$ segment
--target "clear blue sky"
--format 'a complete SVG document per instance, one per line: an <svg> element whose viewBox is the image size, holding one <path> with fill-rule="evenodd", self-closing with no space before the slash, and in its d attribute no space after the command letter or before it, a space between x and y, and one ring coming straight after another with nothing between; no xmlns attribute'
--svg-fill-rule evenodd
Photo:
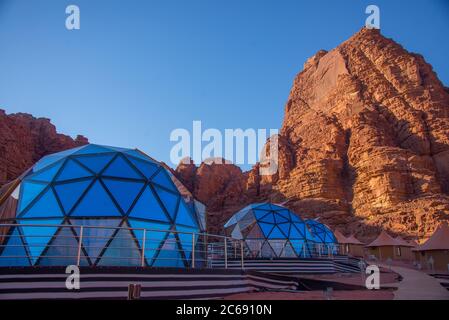
<svg viewBox="0 0 449 320"><path fill-rule="evenodd" d="M448 54L449 50L449 1L365 1L355 0L331 1L217 0L160 1L114 0L44 0L38 1L16 0L0 0L0 107L9 112L27 112L39 117L51 118L59 131L70 135L83 134L95 143L139 148L157 159L168 162L172 144L168 136L174 128L191 128L193 120L201 120L206 128L279 128L282 122L284 107L294 77L300 71L305 60L321 49L332 49L361 28L366 18L364 11L368 3L380 6L382 33L396 40L408 50L421 53L432 64L444 83L449 86ZM65 7L70 4L79 5L81 12L81 31L65 30Z"/></svg>

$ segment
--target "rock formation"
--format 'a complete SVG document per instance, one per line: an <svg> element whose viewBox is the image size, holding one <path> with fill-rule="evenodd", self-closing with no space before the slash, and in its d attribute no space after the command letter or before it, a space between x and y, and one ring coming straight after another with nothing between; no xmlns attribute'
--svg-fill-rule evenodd
<svg viewBox="0 0 449 320"><path fill-rule="evenodd" d="M84 136L77 136L75 140L68 136L57 133L54 125L47 118L35 118L28 114L20 113L7 115L4 110L0 109L0 186L9 181L13 180L30 167L42 157L48 154L68 149L89 143Z"/></svg>
<svg viewBox="0 0 449 320"><path fill-rule="evenodd" d="M268 200L282 202L305 217L318 217L332 227L355 234L362 239L370 239L381 229L408 237L427 237L441 220L449 220L449 89L444 87L431 67L420 55L408 52L393 40L383 37L378 30L369 30L364 28L348 40L329 52L322 50L306 62L302 71L296 77L285 107L285 116L279 138L279 171L274 177L258 176L258 165L245 174L233 165L180 165L176 171L178 176L209 209L209 231L218 231L223 223L236 211L251 202Z"/></svg>

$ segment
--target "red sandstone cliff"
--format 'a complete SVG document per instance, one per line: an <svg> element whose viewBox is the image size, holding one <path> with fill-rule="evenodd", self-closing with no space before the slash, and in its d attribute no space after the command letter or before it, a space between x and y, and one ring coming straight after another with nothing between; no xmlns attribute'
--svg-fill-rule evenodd
<svg viewBox="0 0 449 320"><path fill-rule="evenodd" d="M82 136L77 136L75 140L68 136L57 133L54 125L50 123L50 120L45 118L35 118L28 114L20 113L7 115L4 110L0 109L0 186L5 183L16 178L42 157L48 154L60 151L82 145L87 144L88 140Z"/></svg>
<svg viewBox="0 0 449 320"><path fill-rule="evenodd" d="M209 231L217 232L230 215L248 203L266 200L282 202L304 216L320 217L323 222L366 239L382 228L408 237L423 237L430 234L441 220L449 220L449 89L444 87L431 67L422 56L408 52L397 43L382 36L378 30L363 29L348 40L329 52L321 50L306 62L303 70L296 77L285 107L285 116L280 135L279 170L275 176L269 177L258 176L257 165L251 172L243 173L234 165L181 165L176 169L177 175L193 192L197 198L208 206L209 214Z"/></svg>

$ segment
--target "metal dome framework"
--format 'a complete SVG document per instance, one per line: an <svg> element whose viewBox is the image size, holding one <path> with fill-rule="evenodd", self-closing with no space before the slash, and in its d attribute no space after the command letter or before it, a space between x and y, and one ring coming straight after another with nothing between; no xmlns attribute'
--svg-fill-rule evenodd
<svg viewBox="0 0 449 320"><path fill-rule="evenodd" d="M143 243L140 228L160 231L151 234L157 244L156 248L145 248L145 264L151 266L164 266L183 267L188 266L192 248L192 236L181 232L199 233L199 227L195 215L183 199L166 169L160 164L137 149L128 149L90 144L44 157L25 174L10 196L15 202L15 215L9 217L5 222L0 215L1 222L17 223L19 226L9 229L8 240L0 253L0 265L16 266L55 265L53 256L70 257L74 256L73 250L63 246L69 241L76 241L80 231L79 226L89 226L94 228L85 228L80 265L140 265L140 259ZM56 265L74 264L73 258L60 258ZM121 256L129 256L129 259L120 259ZM162 250L170 246L173 250ZM125 252L117 248L127 248Z"/></svg>
<svg viewBox="0 0 449 320"><path fill-rule="evenodd" d="M335 236L331 230L325 225L315 220L310 219L305 221L305 222L316 242L324 244L337 244L338 242Z"/></svg>
<svg viewBox="0 0 449 320"><path fill-rule="evenodd" d="M247 249L252 256L264 258L279 257L310 257L312 254L312 250L314 239L303 220L293 212L282 206L268 203L252 204L237 212L225 225L226 234L234 238L244 240Z"/></svg>

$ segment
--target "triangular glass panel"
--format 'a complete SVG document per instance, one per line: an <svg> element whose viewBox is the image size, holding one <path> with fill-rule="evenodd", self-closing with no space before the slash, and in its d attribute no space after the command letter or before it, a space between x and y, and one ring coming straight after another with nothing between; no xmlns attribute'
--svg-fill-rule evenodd
<svg viewBox="0 0 449 320"><path fill-rule="evenodd" d="M110 218L108 219L71 219L70 221L77 236L80 236L80 226L85 226L83 229L83 238L82 243L92 263L95 263L99 255L111 237L117 229L122 220L114 218Z"/></svg>
<svg viewBox="0 0 449 320"><path fill-rule="evenodd" d="M269 223L275 223L274 217L272 213L269 213L263 217L259 219L259 221Z"/></svg>
<svg viewBox="0 0 449 320"><path fill-rule="evenodd" d="M104 168L112 159L114 155L115 154L98 154L100 155L90 156L91 155L85 156L77 156L76 159L78 161L85 166L90 170L96 174L100 173Z"/></svg>
<svg viewBox="0 0 449 320"><path fill-rule="evenodd" d="M295 252L298 257L306 257L307 255L307 251L304 245L304 241L302 240L290 240L290 241Z"/></svg>
<svg viewBox="0 0 449 320"><path fill-rule="evenodd" d="M120 229L109 244L106 250L102 255L98 264L100 266L141 266L141 255L136 240L129 229Z"/></svg>
<svg viewBox="0 0 449 320"><path fill-rule="evenodd" d="M154 164L158 165L158 163L157 162L146 155L138 150L126 150L124 153L143 160L146 161L152 162Z"/></svg>
<svg viewBox="0 0 449 320"><path fill-rule="evenodd" d="M159 254L155 257L153 265L155 267L176 267L181 268L185 267L185 264L180 253L179 240L171 233L165 241L163 245L160 249Z"/></svg>
<svg viewBox="0 0 449 320"><path fill-rule="evenodd" d="M163 241L166 237L167 233L166 231L170 230L170 225L157 223L147 222L131 219L127 220L132 228L137 228L132 230L140 245L140 249L142 249L143 243L143 229L147 229L145 232L145 258L148 265L152 264L153 257L158 250Z"/></svg>
<svg viewBox="0 0 449 320"><path fill-rule="evenodd" d="M269 237L267 238L274 239L285 239L286 237L277 226L275 226L269 235Z"/></svg>
<svg viewBox="0 0 449 320"><path fill-rule="evenodd" d="M276 256L270 245L269 246L268 242L264 242L264 244L262 246L261 253L261 257L266 258L274 258Z"/></svg>
<svg viewBox="0 0 449 320"><path fill-rule="evenodd" d="M22 212L30 203L32 201L47 187L47 184L29 182L27 181L23 181L21 187L21 195L19 203L19 212Z"/></svg>
<svg viewBox="0 0 449 320"><path fill-rule="evenodd" d="M257 209L271 210L271 208L270 204L266 203L267 204L263 204L257 207Z"/></svg>
<svg viewBox="0 0 449 320"><path fill-rule="evenodd" d="M152 182L164 187L167 189L175 192L179 192L178 190L173 183L173 182L166 172L164 168L162 168L151 180Z"/></svg>
<svg viewBox="0 0 449 320"><path fill-rule="evenodd" d="M77 201L79 200L83 193L88 187L92 183L92 178L87 180L79 181L67 183L59 184L55 184L54 187L56 193L61 203L66 214L68 215Z"/></svg>
<svg viewBox="0 0 449 320"><path fill-rule="evenodd" d="M114 150L109 149L106 147L98 145L92 144L90 144L85 146L81 149L74 153L74 154L78 155L87 154L96 154L112 152Z"/></svg>
<svg viewBox="0 0 449 320"><path fill-rule="evenodd" d="M21 225L21 229L30 254L30 258L33 264L34 265L45 248L58 229L57 225L61 224L62 219L41 219L37 220L18 220ZM50 226L42 226L44 225L52 225Z"/></svg>
<svg viewBox="0 0 449 320"><path fill-rule="evenodd" d="M147 186L139 198L136 204L132 208L130 212L129 217L140 218L154 220L169 223L169 219L159 204L159 203L155 196L149 187Z"/></svg>
<svg viewBox="0 0 449 320"><path fill-rule="evenodd" d="M183 225L188 227L197 228L198 228L197 224L192 217L192 215L190 209L186 206L185 202L181 198L180 202L177 215L175 224L178 225Z"/></svg>
<svg viewBox="0 0 449 320"><path fill-rule="evenodd" d="M53 239L48 245L48 250L46 250L38 261L38 265L43 266L60 266L75 265L77 264L78 248L78 241L75 235L72 231L70 225L66 225L60 228ZM89 263L83 251L80 251L80 265L88 267Z"/></svg>
<svg viewBox="0 0 449 320"><path fill-rule="evenodd" d="M276 256L279 257L281 254L282 250L283 250L286 243L286 240L268 240L269 243L271 247L274 251Z"/></svg>
<svg viewBox="0 0 449 320"><path fill-rule="evenodd" d="M71 159L69 159L65 164L56 178L56 181L61 181L91 177L92 173L85 169L81 166L75 161Z"/></svg>
<svg viewBox="0 0 449 320"><path fill-rule="evenodd" d="M68 156L74 153L78 150L80 150L86 146L82 146L80 147L71 149L56 153L55 154L47 155L37 162L33 168L33 172L36 172L60 160L63 158Z"/></svg>
<svg viewBox="0 0 449 320"><path fill-rule="evenodd" d="M253 228L251 230L246 236L246 238L251 239L260 239L265 238L265 237L260 228L258 224L254 224Z"/></svg>
<svg viewBox="0 0 449 320"><path fill-rule="evenodd" d="M150 179L159 168L159 166L148 161L143 161L132 157L128 157L128 158L136 167L141 173L144 176L148 179Z"/></svg>
<svg viewBox="0 0 449 320"><path fill-rule="evenodd" d="M121 216L120 212L104 189L99 180L97 180L74 209L70 216L82 216L86 217L95 216Z"/></svg>
<svg viewBox="0 0 449 320"><path fill-rule="evenodd" d="M55 176L58 172L64 162L63 160L60 161L52 165L45 168L45 169L35 173L27 177L27 179L38 181L49 182L51 182Z"/></svg>
<svg viewBox="0 0 449 320"><path fill-rule="evenodd" d="M238 225L236 225L231 233L231 237L237 239L242 239L243 237L243 236Z"/></svg>
<svg viewBox="0 0 449 320"><path fill-rule="evenodd" d="M287 257L292 258L290 257L295 257L297 256L291 245L289 241L287 241L281 254L281 257Z"/></svg>
<svg viewBox="0 0 449 320"><path fill-rule="evenodd" d="M286 238L289 238L290 224L291 223L282 223L277 225L278 227L282 232Z"/></svg>
<svg viewBox="0 0 449 320"><path fill-rule="evenodd" d="M121 208L125 214L126 214L145 184L142 182L134 182L123 180L116 180L104 178L102 180Z"/></svg>
<svg viewBox="0 0 449 320"><path fill-rule="evenodd" d="M249 240L245 240L245 244L246 244L251 253L251 257L254 258L259 257L261 253L263 242L263 240L255 240L247 239Z"/></svg>
<svg viewBox="0 0 449 320"><path fill-rule="evenodd" d="M276 213L281 216L288 221L292 220L291 219L289 211L285 209L281 210L277 210Z"/></svg>
<svg viewBox="0 0 449 320"><path fill-rule="evenodd" d="M290 233L289 238L292 239L304 239L304 237L298 230L294 225L295 224L292 224L290 229Z"/></svg>
<svg viewBox="0 0 449 320"><path fill-rule="evenodd" d="M134 170L122 156L117 156L108 166L102 175L105 176L134 179L138 179L142 180L144 177L139 174L139 173Z"/></svg>
<svg viewBox="0 0 449 320"><path fill-rule="evenodd" d="M274 214L275 220L277 224L282 223L289 222L289 220L284 217L283 216L278 214Z"/></svg>
<svg viewBox="0 0 449 320"><path fill-rule="evenodd" d="M171 217L174 218L176 211L176 210L180 196L171 192L165 190L156 186L154 186L155 189L157 194Z"/></svg>
<svg viewBox="0 0 449 320"><path fill-rule="evenodd" d="M26 266L30 266L30 262L25 248L21 239L21 236L17 227L7 238L8 239L7 244L1 254L0 259L0 266L5 267Z"/></svg>
<svg viewBox="0 0 449 320"><path fill-rule="evenodd" d="M262 231L266 238L267 236L268 238L268 236L273 228L275 226L272 224L268 224L260 222L258 224L262 230Z"/></svg>
<svg viewBox="0 0 449 320"><path fill-rule="evenodd" d="M189 228L182 227L180 226L176 226L176 230L179 232L176 234L180 241L181 248L184 253L185 257L188 261L190 261L192 250L192 244L195 249L198 238L197 230Z"/></svg>
<svg viewBox="0 0 449 320"><path fill-rule="evenodd" d="M253 210L254 215L256 219L260 219L269 213L270 212L265 210L261 210L255 209L257 210Z"/></svg>
<svg viewBox="0 0 449 320"><path fill-rule="evenodd" d="M63 214L54 194L52 188L48 188L45 192L37 201L33 203L31 207L24 212L21 217L26 218L58 217L62 217Z"/></svg>

